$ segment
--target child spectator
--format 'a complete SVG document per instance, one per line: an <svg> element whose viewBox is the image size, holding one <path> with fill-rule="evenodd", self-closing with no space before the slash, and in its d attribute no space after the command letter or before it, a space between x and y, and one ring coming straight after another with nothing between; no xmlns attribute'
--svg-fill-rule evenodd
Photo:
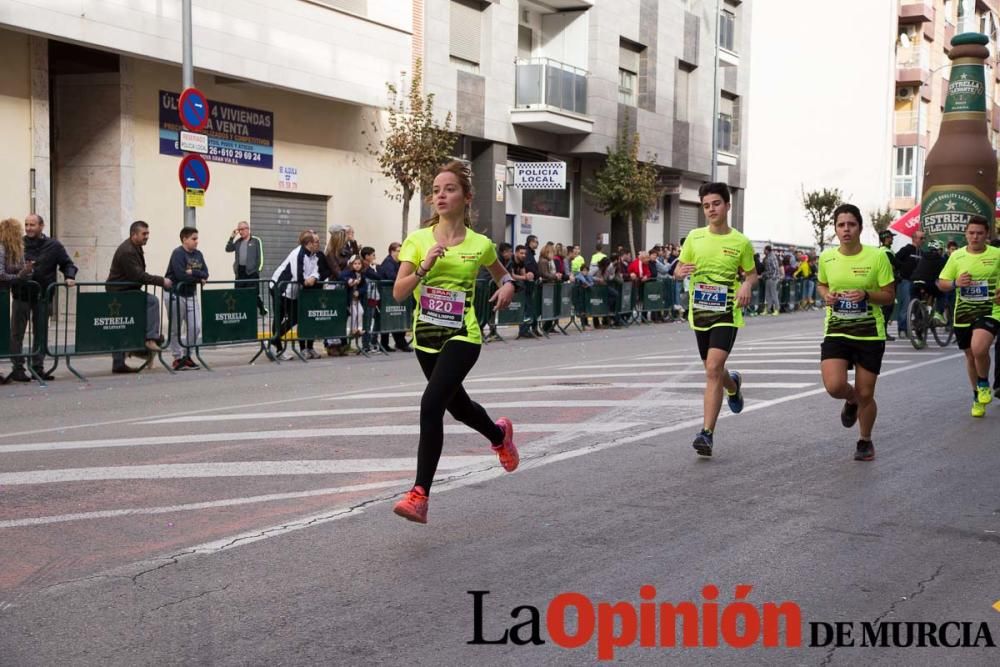
<svg viewBox="0 0 1000 667"><path fill-rule="evenodd" d="M197 249L199 238L198 230L192 227L184 227L180 232L181 245L173 251L165 275L175 286L169 300L170 328L170 349L174 358L172 369L176 371L185 370L195 370L201 368L190 358L190 348L196 345L200 334L201 314L196 299L198 284L204 284L208 279L209 275L203 254ZM186 339L186 347L182 348L180 340L182 322L184 326Z"/></svg>
<svg viewBox="0 0 1000 667"><path fill-rule="evenodd" d="M350 334L357 342L363 332L363 316L364 310L362 298L366 298L367 285L364 275L363 261L360 256L355 255L350 258L347 269L341 274L340 278L347 286L350 303Z"/></svg>

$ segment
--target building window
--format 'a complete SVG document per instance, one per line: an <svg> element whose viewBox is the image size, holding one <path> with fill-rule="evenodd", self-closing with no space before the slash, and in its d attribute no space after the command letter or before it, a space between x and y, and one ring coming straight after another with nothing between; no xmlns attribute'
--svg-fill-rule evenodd
<svg viewBox="0 0 1000 667"><path fill-rule="evenodd" d="M622 41L620 45L619 56L619 103L631 106L636 106L638 74L640 70L640 57L641 47Z"/></svg>
<svg viewBox="0 0 1000 667"><path fill-rule="evenodd" d="M635 106L636 102L636 97L635 92L636 88L637 74L634 72L619 68L619 78L618 99L619 103L631 106Z"/></svg>
<svg viewBox="0 0 1000 667"><path fill-rule="evenodd" d="M477 70L481 60L482 4L475 0L450 0L450 55L452 63L473 70Z"/></svg>
<svg viewBox="0 0 1000 667"><path fill-rule="evenodd" d="M675 100L675 120L682 122L686 122L690 121L690 101L691 79L695 68L685 63L679 63L675 81L674 102Z"/></svg>
<svg viewBox="0 0 1000 667"><path fill-rule="evenodd" d="M720 102L717 131L717 147L719 151L737 154L740 140L739 122L740 112L740 102L738 97L722 96Z"/></svg>
<svg viewBox="0 0 1000 667"><path fill-rule="evenodd" d="M895 147L894 190L893 196L899 198L915 198L916 170L916 146L911 146Z"/></svg>
<svg viewBox="0 0 1000 667"><path fill-rule="evenodd" d="M719 23L719 46L731 52L735 52L735 26L736 18L734 13L728 10L722 10Z"/></svg>
<svg viewBox="0 0 1000 667"><path fill-rule="evenodd" d="M567 180L565 189L525 189L521 191L522 201L521 210L523 214L570 218L570 184Z"/></svg>

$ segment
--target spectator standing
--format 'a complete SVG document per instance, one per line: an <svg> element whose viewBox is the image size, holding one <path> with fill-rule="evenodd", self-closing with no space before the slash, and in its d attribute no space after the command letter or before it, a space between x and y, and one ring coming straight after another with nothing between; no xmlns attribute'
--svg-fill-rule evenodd
<svg viewBox="0 0 1000 667"><path fill-rule="evenodd" d="M899 268L895 254L892 249L893 241L895 234L891 231L887 229L879 232L879 238L881 249L886 254L893 269L894 276L898 281L899 275ZM881 306L885 323L890 322L894 308L894 303ZM886 332L885 341L894 341L895 338Z"/></svg>
<svg viewBox="0 0 1000 667"><path fill-rule="evenodd" d="M333 223L328 229L329 237L325 251L325 257L331 273L330 279L335 280L347 269L348 261L352 254L350 250L351 242L349 235L353 235L353 231L349 227ZM347 354L349 347L348 341L345 337L341 339L330 339L324 342L328 356L343 356Z"/></svg>
<svg viewBox="0 0 1000 667"><path fill-rule="evenodd" d="M106 283L127 283L110 285L106 288L108 292L118 292L139 291L142 286L158 286L166 290L173 288L173 282L168 278L147 273L143 248L148 243L150 231L147 223L141 220L131 223L129 230L129 238L120 244L114 254ZM160 352L163 339L160 332L160 301L152 294L145 292L147 309L146 320L145 348L151 352ZM134 373L141 369L126 366L124 352L114 352L112 356L112 373Z"/></svg>
<svg viewBox="0 0 1000 667"><path fill-rule="evenodd" d="M359 339L363 332L363 301L366 297L367 286L364 275L363 262L361 256L354 256L350 258L348 267L340 276L340 280L347 285L350 308L350 320L349 333L358 343L360 348L361 341Z"/></svg>
<svg viewBox="0 0 1000 667"><path fill-rule="evenodd" d="M560 243L554 245L553 260L556 272L562 274L565 278L569 273L566 261L564 246Z"/></svg>
<svg viewBox="0 0 1000 667"><path fill-rule="evenodd" d="M298 298L301 289L314 287L319 281L319 261L316 256L320 245L318 236L311 231L302 231L299 236L299 244L274 271L271 278L275 285L276 291L281 283L286 283L284 289L276 296L280 299L279 306L276 310L273 335L270 341L275 357L282 360L294 360L294 355L285 351L283 336L298 324ZM299 343L302 350L308 349L308 343L303 341Z"/></svg>
<svg viewBox="0 0 1000 667"><path fill-rule="evenodd" d="M773 316L779 315L779 292L780 282L783 276L779 260L776 254L770 245L766 245L764 249L764 259L763 257L764 270L765 312L769 312Z"/></svg>
<svg viewBox="0 0 1000 667"><path fill-rule="evenodd" d="M526 240L526 247L525 264L527 271L535 276L535 280L529 281L525 283L525 317L530 323L530 330L533 335L540 337L541 333L538 329L537 319L539 314L535 312L536 290L540 288L537 285L537 279L540 278L540 272L537 260L537 249L539 245L539 241L535 235L529 235Z"/></svg>
<svg viewBox="0 0 1000 667"><path fill-rule="evenodd" d="M21 280L31 273L33 267L24 265L24 243L21 223L13 217L0 222L0 290L10 290L17 280ZM10 379L15 379L22 382L27 382L31 379L22 368L17 378L0 376L0 383L5 383ZM0 303L0 308L9 308L9 295L4 295L4 299ZM11 352L19 349L11 345ZM7 332L0 332L0 335L7 335Z"/></svg>
<svg viewBox="0 0 1000 667"><path fill-rule="evenodd" d="M530 297L529 286L533 285L536 277L536 274L528 270L526 261L527 257L527 247L523 245L519 245L515 248L512 261L510 262L509 271L513 279L515 287L518 291L524 291L528 297ZM535 336L531 329L531 324L526 315L519 328L519 332L517 338L534 338Z"/></svg>
<svg viewBox="0 0 1000 667"><path fill-rule="evenodd" d="M542 282L547 283L561 283L563 280L563 273L557 270L554 259L554 247L550 244L546 244L542 250L538 262L538 266ZM544 322L542 327L544 332L551 332L556 324L552 321Z"/></svg>
<svg viewBox="0 0 1000 667"><path fill-rule="evenodd" d="M897 292L897 331L900 336L908 337L907 315L908 305L911 299L912 289L912 274L924 253L923 247L926 233L919 229L912 234L911 242L903 246L896 255L896 266L898 275Z"/></svg>
<svg viewBox="0 0 1000 667"><path fill-rule="evenodd" d="M400 264L399 257L401 245L399 242L392 242L389 246L387 255L379 266L377 272L378 279L382 281L389 281L394 282L398 274ZM406 342L405 332L396 332L391 335L395 344L395 348L389 348L389 334L382 334L380 342L383 349L387 351L395 350L405 352L413 352L412 347Z"/></svg>
<svg viewBox="0 0 1000 667"><path fill-rule="evenodd" d="M176 371L200 369L199 365L191 359L189 351L191 347L196 345L201 331L201 313L197 303L197 290L199 284L204 284L209 278L208 268L203 255L197 248L199 239L198 229L191 227L183 227L180 233L181 244L172 253L165 276L173 282L175 287L169 298L170 348L174 358L172 369ZM184 323L187 347L181 348L181 327Z"/></svg>
<svg viewBox="0 0 1000 667"><path fill-rule="evenodd" d="M260 273L263 269L264 257L262 242L260 238L252 235L249 224L245 221L239 221L226 245L225 252L234 254L233 270L237 288L254 289L257 293L257 305L260 316L264 317L269 313L260 295Z"/></svg>

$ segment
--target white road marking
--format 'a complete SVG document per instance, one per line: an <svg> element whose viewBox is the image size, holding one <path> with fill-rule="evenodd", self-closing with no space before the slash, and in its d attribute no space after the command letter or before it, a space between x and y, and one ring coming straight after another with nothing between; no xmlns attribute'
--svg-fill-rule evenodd
<svg viewBox="0 0 1000 667"><path fill-rule="evenodd" d="M329 495L352 493L393 487L408 483L406 478L379 482L318 489L306 491L264 495L168 506L99 511L0 521L0 529L43 525L84 520L115 518L127 516L164 514L280 501Z"/></svg>
<svg viewBox="0 0 1000 667"><path fill-rule="evenodd" d="M468 393L473 396L495 394L522 394L549 392L559 392L568 390L603 389L704 389L704 382L676 382L596 383L588 382L588 376L583 376L576 384L527 386L514 388L506 387L469 389ZM423 392L392 392L388 393L335 397L328 400L370 400L382 398L400 398L421 396ZM746 382L744 388L773 389L799 389L813 385L812 383Z"/></svg>
<svg viewBox="0 0 1000 667"><path fill-rule="evenodd" d="M239 414L201 415L189 417L176 417L139 422L144 425L202 422L262 420L337 416L369 415L374 411L370 408L345 408L341 409L309 410ZM603 408L618 407L627 404L631 407L658 407L664 405L664 401L632 400L626 399L588 400L546 400L499 402L485 402L480 404L487 410L502 410L550 408ZM414 404L404 406L378 406L378 413L406 413L419 412L421 406ZM669 405L687 404L700 406L704 403L702 399L676 397L669 399ZM793 371L797 373L807 373L807 371Z"/></svg>
<svg viewBox="0 0 1000 667"><path fill-rule="evenodd" d="M235 441L348 437L360 437L394 435L419 435L419 424L403 424L363 427L321 428L315 429L292 429L272 431L228 432L93 440L7 444L0 445L0 454L27 452L126 447L135 447L180 444L201 444L211 442L228 442ZM521 433L552 433L579 430L579 426L574 423L516 424L517 431ZM612 422L587 426L587 432L614 432L639 426L638 422ZM473 430L463 424L449 424L444 426L444 434L461 435L474 434Z"/></svg>
<svg viewBox="0 0 1000 667"><path fill-rule="evenodd" d="M221 538L185 549L182 556L169 556L177 560L211 554L279 536L323 524L363 514L367 510L362 508L331 515L331 509L266 528L250 530L237 535ZM620 446L643 441L666 434L703 425L702 416L696 418L620 439L594 445L535 458L522 458L521 470L535 468ZM436 497L445 492L471 485L506 474L500 467L492 467L486 470L457 479L437 481L434 488ZM819 388L757 403L744 408L743 414L755 410L759 410L825 393L825 388ZM957 359L964 355L951 355L921 362L882 373L882 377L910 371L946 360ZM145 568L162 561L164 557L132 564L137 568ZM723 412L719 419L729 419L735 415ZM386 502L393 500L393 496L381 499Z"/></svg>
<svg viewBox="0 0 1000 667"><path fill-rule="evenodd" d="M562 370L586 370L590 369L597 370L617 368L643 368L684 367L701 368L700 358L697 362L659 362L608 364L599 366L595 365L565 366ZM810 358L776 359L750 359L741 355L730 357L727 361L727 366L749 365L813 364L818 368L820 363L820 357ZM900 364L909 363L905 360L896 360L884 359L882 364Z"/></svg>
<svg viewBox="0 0 1000 667"><path fill-rule="evenodd" d="M279 476L284 475L322 475L331 474L411 471L415 469L415 457L398 458L322 460L227 462L102 467L62 469L0 473L0 485L24 485L88 481L170 479ZM441 456L439 469L456 470L472 465L481 465L497 461L496 455L487 456Z"/></svg>

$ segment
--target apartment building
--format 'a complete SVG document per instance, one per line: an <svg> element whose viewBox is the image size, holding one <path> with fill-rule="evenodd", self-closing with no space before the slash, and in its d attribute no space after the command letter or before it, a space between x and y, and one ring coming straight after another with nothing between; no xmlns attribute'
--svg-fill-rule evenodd
<svg viewBox="0 0 1000 667"><path fill-rule="evenodd" d="M480 223L495 237L521 243L529 233L555 241L583 243L586 250L604 233L613 245L628 243L627 221L609 220L589 207L583 186L595 173L624 123L640 133L640 155L656 155L668 192L634 233L640 247L681 239L702 221L696 189L714 176L734 187L734 223L740 227L746 176L742 133L747 112L750 1L731 0L424 0L426 13L424 44L427 89L442 107L454 112L463 134L459 152L473 163L478 193L475 203ZM563 187L527 188L515 185L519 163L552 162L565 164Z"/></svg>
<svg viewBox="0 0 1000 667"><path fill-rule="evenodd" d="M989 137L995 149L1000 141L1000 108L997 97L997 85L1000 81L1000 69L997 62L998 28L1000 24L1000 0L899 0L896 51L895 93L893 135L893 174L891 207L898 212L908 211L919 203L922 189L922 167L927 153L937 139L947 94L950 65L948 54L952 37L963 32L979 32L989 36L991 56L987 62L986 82L987 86Z"/></svg>
<svg viewBox="0 0 1000 667"><path fill-rule="evenodd" d="M695 191L715 174L736 190L734 219L739 226L746 175L742 134L746 113L750 0L193 0L195 85L206 93L214 109L210 188L197 216L202 248L215 277L226 278L232 260L222 250L237 220L249 220L265 243L265 270L273 268L295 243L299 231L336 222L355 226L359 238L381 251L399 236L400 205L383 194L392 184L382 178L367 148L369 123L387 103L386 83L398 83L422 60L426 91L435 93L437 110L454 112L463 134L454 155L470 160L476 173L478 225L498 240L521 240L530 232L546 239L590 245L603 233L615 244L627 239L626 224L596 213L587 203L581 185L593 175L624 122L640 132L642 154L655 153L668 193L637 232L640 245L679 239L701 222ZM153 228L147 254L150 271L162 272L183 221L175 108L181 85L181 0L20 0L0 4L0 124L4 129L5 160L0 163L0 215L19 217L36 210L73 254L84 280L101 280L131 220L145 219ZM541 187L514 187L529 162L556 162L555 178ZM414 205L409 227L417 225L421 208Z"/></svg>

